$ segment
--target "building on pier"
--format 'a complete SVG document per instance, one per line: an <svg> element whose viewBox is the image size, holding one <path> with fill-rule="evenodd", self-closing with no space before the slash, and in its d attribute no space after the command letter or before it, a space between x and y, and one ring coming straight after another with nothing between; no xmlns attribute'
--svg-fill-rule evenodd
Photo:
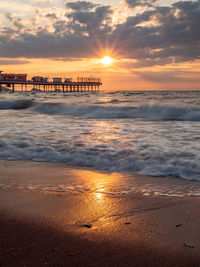
<svg viewBox="0 0 200 267"><path fill-rule="evenodd" d="M53 78L53 83L62 83L62 78Z"/></svg>
<svg viewBox="0 0 200 267"><path fill-rule="evenodd" d="M19 81L26 82L27 80L27 74L18 74L8 73L10 74L2 73L1 71L1 80L4 81Z"/></svg>
<svg viewBox="0 0 200 267"><path fill-rule="evenodd" d="M48 82L48 78L47 77L37 76L33 76L31 80L34 82L45 82L43 83Z"/></svg>

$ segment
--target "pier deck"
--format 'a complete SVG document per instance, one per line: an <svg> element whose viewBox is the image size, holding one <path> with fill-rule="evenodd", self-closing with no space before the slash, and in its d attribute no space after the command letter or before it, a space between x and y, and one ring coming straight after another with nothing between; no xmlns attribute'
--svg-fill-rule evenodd
<svg viewBox="0 0 200 267"><path fill-rule="evenodd" d="M58 91L63 92L80 92L87 91L94 92L99 91L99 87L103 84L100 82L38 82L28 81L24 82L18 81L6 81L0 80L0 91L3 85L10 88L14 92L16 88L16 86L21 86L21 91L33 91L52 92ZM33 86L31 89L28 87Z"/></svg>

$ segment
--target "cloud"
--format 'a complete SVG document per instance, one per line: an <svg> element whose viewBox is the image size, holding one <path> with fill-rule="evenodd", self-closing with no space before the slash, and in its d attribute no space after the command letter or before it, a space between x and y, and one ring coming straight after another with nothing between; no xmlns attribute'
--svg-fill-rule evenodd
<svg viewBox="0 0 200 267"><path fill-rule="evenodd" d="M78 1L76 2L72 2L66 3L66 7L71 9L75 11L85 11L90 10L95 7L97 6L97 5L91 2L83 1Z"/></svg>
<svg viewBox="0 0 200 267"><path fill-rule="evenodd" d="M153 10L144 12L141 14L134 16L128 18L125 23L118 25L117 26L113 36L120 36L119 38L123 44L123 51L126 55L128 57L140 60L143 64L147 63L149 65L161 64L186 61L200 58L200 1L188 1L186 2L178 2L169 7L157 7Z"/></svg>
<svg viewBox="0 0 200 267"><path fill-rule="evenodd" d="M76 10L69 14L66 14L67 18L71 19L71 23L69 23L70 28L76 32L78 31L81 34L82 31L86 32L89 36L91 33L95 33L112 30L108 27L109 22L111 22L111 18L112 12L110 6L101 6L96 8L94 11L76 11Z"/></svg>
<svg viewBox="0 0 200 267"><path fill-rule="evenodd" d="M200 80L199 73L195 72L192 73L188 71L176 70L177 71L171 70L162 70L158 71L146 71L138 72L140 71L136 71L133 73L137 75L143 80L145 80L149 82L163 83L170 83L189 82L187 83L194 82L200 82Z"/></svg>
<svg viewBox="0 0 200 267"><path fill-rule="evenodd" d="M6 17L9 21L12 21L13 20L14 14L12 13L8 13L7 12Z"/></svg>
<svg viewBox="0 0 200 267"><path fill-rule="evenodd" d="M190 61L200 58L200 1L179 1L170 6L155 6L142 12L142 13L130 16L122 23L112 25L113 10L111 6L97 5L91 2L81 1L66 3L65 16L60 17L52 10L52 12L47 11L44 16L47 22L33 24L31 21L11 18L9 26L5 26L0 29L0 45L1 43L0 57L5 57L16 58L14 57L35 58L39 57L50 58L85 58L95 56L95 51L102 47L114 49L120 52L123 57L134 59L133 67L138 68L145 67ZM136 1L126 0L130 7L134 7L136 3L145 5L146 1ZM151 4L156 1L150 1Z"/></svg>
<svg viewBox="0 0 200 267"><path fill-rule="evenodd" d="M126 2L130 8L141 7L148 7L152 6L156 1L157 3L157 0L126 0Z"/></svg>
<svg viewBox="0 0 200 267"><path fill-rule="evenodd" d="M30 61L26 60L18 60L4 59L0 59L0 65L22 65L30 63Z"/></svg>
<svg viewBox="0 0 200 267"><path fill-rule="evenodd" d="M57 20L58 18L56 14L57 13L49 13L45 15L47 16L46 17L50 19Z"/></svg>
<svg viewBox="0 0 200 267"><path fill-rule="evenodd" d="M34 0L33 3L40 4L48 4L52 2L52 0Z"/></svg>

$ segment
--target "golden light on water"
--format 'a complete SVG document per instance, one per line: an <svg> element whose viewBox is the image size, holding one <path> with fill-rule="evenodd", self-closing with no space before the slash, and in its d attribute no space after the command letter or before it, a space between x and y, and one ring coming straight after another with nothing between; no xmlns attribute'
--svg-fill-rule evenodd
<svg viewBox="0 0 200 267"><path fill-rule="evenodd" d="M114 61L114 59L113 58L109 56L107 56L103 57L103 58L99 60L99 62L105 65L109 65L113 63Z"/></svg>

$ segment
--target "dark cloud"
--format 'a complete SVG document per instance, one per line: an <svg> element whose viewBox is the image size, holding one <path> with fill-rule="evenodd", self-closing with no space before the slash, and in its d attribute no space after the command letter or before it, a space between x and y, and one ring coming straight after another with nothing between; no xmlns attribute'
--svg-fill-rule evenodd
<svg viewBox="0 0 200 267"><path fill-rule="evenodd" d="M1 48L0 53L0 57L25 57L29 58L34 57L63 58L84 58L94 56L94 50L97 50L99 46L106 47L115 45L115 49L121 53L125 57L136 60L132 65L136 68L147 66L171 64L169 63L191 61L200 58L200 1L179 1L168 7L155 7L140 14L128 17L125 22L112 26L112 19L113 12L111 6L105 6L95 5L90 2L80 1L66 4L68 9L66 11L66 17L61 19L51 12L45 16L52 19L50 23L51 29L49 32L48 25L35 26L33 33L24 21L19 19L10 21L10 26L1 29L0 40ZM129 0L129 6L132 2L132 8L136 1Z"/></svg>
<svg viewBox="0 0 200 267"><path fill-rule="evenodd" d="M46 17L53 20L57 20L58 19L56 14L54 13L50 13L46 14Z"/></svg>
<svg viewBox="0 0 200 267"><path fill-rule="evenodd" d="M5 57L41 57L48 58L57 57L74 58L91 57L94 53L91 47L96 47L96 43L94 43L94 34L101 36L98 38L102 39L108 31L109 27L107 24L109 23L112 12L109 6L98 6L91 4L90 7L96 7L93 11L89 10L86 11L74 10L66 14L67 19L58 19L55 13L48 13L46 17L53 19L51 25L51 32L48 31L48 24L46 27L38 25L32 33L22 21L23 20L16 20L12 22L10 27L2 28L0 38L1 47L0 56ZM80 2L80 4L85 6L88 10L89 5L86 5L87 2ZM79 4L78 2L74 4Z"/></svg>
<svg viewBox="0 0 200 267"><path fill-rule="evenodd" d="M13 22L13 26L15 26L15 28L19 30L24 28L24 21L22 19L18 19L14 21Z"/></svg>
<svg viewBox="0 0 200 267"><path fill-rule="evenodd" d="M52 36L52 34L48 33L44 29L40 29L37 34L37 35L25 33L20 35L20 39L13 40L7 39L0 37L1 49L0 53L0 57L8 57L13 58L17 57L36 58L50 58L63 57L68 58L75 57L73 58L92 57L92 51L90 51L89 46L88 38L83 36L82 37L68 34L62 37L56 35Z"/></svg>
<svg viewBox="0 0 200 267"><path fill-rule="evenodd" d="M200 58L200 2L198 1L192 2L191 0L186 2L178 2L170 7L158 7L153 10L142 13L133 17L129 17L126 22L117 26L115 32L113 32L113 36L120 36L121 43L123 43L123 51L127 57L134 58L140 60L144 64L152 65L168 63L185 61Z"/></svg>
<svg viewBox="0 0 200 267"><path fill-rule="evenodd" d="M76 2L72 2L66 3L66 7L76 11L86 11L91 9L97 6L97 5L90 2L84 1L78 1Z"/></svg>
<svg viewBox="0 0 200 267"><path fill-rule="evenodd" d="M13 60L7 59L9 60L4 59L0 59L0 65L22 65L30 63L30 61L26 60Z"/></svg>
<svg viewBox="0 0 200 267"><path fill-rule="evenodd" d="M77 31L77 30L81 32L84 31L90 35L90 34L95 32L96 33L100 31L102 32L107 30L107 31L112 29L108 27L108 25L111 20L112 11L110 7L111 6L100 6L95 9L95 11L75 11L71 13L66 15L71 21L70 25L71 29Z"/></svg>
<svg viewBox="0 0 200 267"><path fill-rule="evenodd" d="M158 1L156 0L126 0L126 4L127 3L129 7L133 8L138 7L147 7L151 6L156 2Z"/></svg>

